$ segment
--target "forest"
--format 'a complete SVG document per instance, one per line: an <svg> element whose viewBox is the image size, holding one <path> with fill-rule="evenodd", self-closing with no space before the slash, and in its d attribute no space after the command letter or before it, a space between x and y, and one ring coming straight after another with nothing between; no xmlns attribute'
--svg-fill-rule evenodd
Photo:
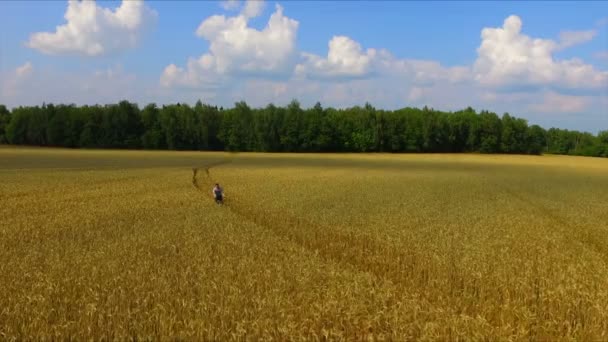
<svg viewBox="0 0 608 342"><path fill-rule="evenodd" d="M559 154L608 157L608 129L595 134L556 128L546 129L505 113L501 116L486 110L478 112L471 108L453 112L440 111L425 107L421 109L409 107L391 111L374 108L371 104L343 109L325 108L319 103L311 108L303 108L296 99L284 107L270 104L263 108L253 108L244 102L237 102L232 109L203 104L200 100L193 106L181 103L159 106L150 103L141 109L137 104L124 100L116 104L88 106L44 104L40 106L20 106L11 110L0 104L0 144L80 148L144 149L279 152L417 152L434 153L467 152L521 154Z"/></svg>

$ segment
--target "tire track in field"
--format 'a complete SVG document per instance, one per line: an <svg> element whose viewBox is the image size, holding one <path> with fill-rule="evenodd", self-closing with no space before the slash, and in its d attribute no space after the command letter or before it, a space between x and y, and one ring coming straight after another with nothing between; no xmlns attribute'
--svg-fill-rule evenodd
<svg viewBox="0 0 608 342"><path fill-rule="evenodd" d="M499 322L491 318L499 311L484 312L483 308L462 304L458 299L465 297L477 300L481 303L487 303L483 282L471 281L470 273L449 272L449 267L434 258L423 250L414 247L410 248L372 237L343 230L338 226L325 225L310 221L302 217L294 216L278 211L264 210L236 193L231 199L231 204L225 208L244 220L251 222L296 245L300 246L322 260L344 267L349 270L370 275L375 283L381 284L385 282L395 286L395 290L384 310L390 310L401 301L406 301L414 295L420 305L431 307L435 306L470 316L490 317L488 322L493 329L501 326ZM568 220L554 213L551 209L520 194L510 187L501 184L489 183L499 190L503 190L509 196L523 203L530 204L534 211L538 207L542 215L561 225L568 224ZM212 167L207 167L206 172L206 180L213 184Z"/></svg>
<svg viewBox="0 0 608 342"><path fill-rule="evenodd" d="M242 200L236 194L231 197L231 202L225 207L236 215L294 243L330 262L350 266L353 270L371 275L378 280L387 281L402 288L426 288L441 269L440 265L430 257L413 248L404 248L373 237L340 230L339 227L323 225L303 218L290 215L283 212L264 212ZM215 183L210 171L214 167L225 163L218 163L205 168L205 183L210 185ZM454 286L462 291L466 279L454 279ZM193 182L200 191L201 182L197 180L200 172L194 171ZM430 302L435 300L423 292L421 296Z"/></svg>
<svg viewBox="0 0 608 342"><path fill-rule="evenodd" d="M502 184L495 183L494 186L518 201L526 205L533 210L537 212L542 216L557 225L571 232L572 236L575 236L577 240L590 249L601 255L604 260L608 260L608 255L606 252L606 246L592 237L594 230L585 223L585 231L573 229L578 226L578 224L563 216L558 214L547 206L533 200ZM546 199L545 197L537 195L531 195L535 197Z"/></svg>
<svg viewBox="0 0 608 342"><path fill-rule="evenodd" d="M202 167L205 173L206 177L205 178L210 181L209 182L209 183L213 183L213 181L210 174L210 169L217 166L228 164L232 162L232 160L222 160L224 161L220 161L213 163L211 163ZM201 168L197 167L192 168L193 173L192 178L192 183L195 188L201 192L204 193L203 189L202 188L200 183L199 185L198 175Z"/></svg>

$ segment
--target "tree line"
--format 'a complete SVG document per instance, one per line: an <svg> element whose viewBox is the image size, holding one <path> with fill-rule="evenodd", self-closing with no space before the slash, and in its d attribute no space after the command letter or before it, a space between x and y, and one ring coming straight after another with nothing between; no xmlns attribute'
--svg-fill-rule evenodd
<svg viewBox="0 0 608 342"><path fill-rule="evenodd" d="M404 108L392 111L377 109L368 103L345 109L323 108L318 102L313 108L302 108L297 100L283 107L270 104L263 108L252 108L244 102L237 102L232 109L203 104L200 100L193 106L179 103L160 107L151 103L142 108L128 101L122 101L117 104L88 106L44 104L40 106L22 106L10 110L0 104L0 143L5 144L83 148L150 149L277 152L465 152L531 154L546 153L608 157L608 130L595 135L585 132L553 128L548 130L506 113L501 116L489 111L476 111L470 107L456 112L445 112L427 108Z"/></svg>

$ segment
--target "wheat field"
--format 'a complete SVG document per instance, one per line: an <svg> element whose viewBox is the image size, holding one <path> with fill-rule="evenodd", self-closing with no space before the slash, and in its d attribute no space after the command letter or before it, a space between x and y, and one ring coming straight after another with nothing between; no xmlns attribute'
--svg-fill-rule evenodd
<svg viewBox="0 0 608 342"><path fill-rule="evenodd" d="M0 148L0 340L211 340L215 341L300 340L420 340L535 340L608 340L608 159L553 156L434 155L244 154L181 152L93 151ZM219 181L226 190L226 204L218 207L211 198L211 186Z"/></svg>

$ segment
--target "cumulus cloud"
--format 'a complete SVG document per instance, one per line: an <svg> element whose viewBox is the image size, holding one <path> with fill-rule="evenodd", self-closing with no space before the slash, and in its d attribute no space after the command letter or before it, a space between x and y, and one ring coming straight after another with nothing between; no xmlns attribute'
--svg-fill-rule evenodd
<svg viewBox="0 0 608 342"><path fill-rule="evenodd" d="M247 18L253 18L258 17L262 13L265 6L264 0L249 0L245 2L245 6L241 9L241 14ZM233 11L241 8L242 4L241 0L225 0L220 3L222 8L228 11Z"/></svg>
<svg viewBox="0 0 608 342"><path fill-rule="evenodd" d="M27 84L31 79L34 73L34 68L31 62L28 61L22 65L15 68L5 75L1 75L0 92L0 97L1 103L5 103L8 98L14 97L17 92L17 90Z"/></svg>
<svg viewBox="0 0 608 342"><path fill-rule="evenodd" d="M29 62L7 75L0 75L4 81L0 92L0 102L9 106L26 105L40 105L44 102L49 103L73 103L80 104L115 103L124 99L133 101L154 99L147 95L149 91L146 87L145 82L139 82L135 75L127 72L120 66L116 66L84 73L59 71L48 67L33 67Z"/></svg>
<svg viewBox="0 0 608 342"><path fill-rule="evenodd" d="M18 78L21 78L29 76L33 71L33 67L32 63L28 61L23 65L16 68L15 73Z"/></svg>
<svg viewBox="0 0 608 342"><path fill-rule="evenodd" d="M581 59L555 60L552 54L565 44L572 44L588 38L588 34L572 33L562 35L561 44L552 40L529 37L521 32L522 22L518 16L512 15L505 20L502 28L484 28L481 35L482 41L480 46L477 50L478 57L474 64L475 79L481 84L487 86L534 85L540 86L546 85L570 88L600 89L608 85L608 72L596 70L593 66L585 63Z"/></svg>
<svg viewBox="0 0 608 342"><path fill-rule="evenodd" d="M467 66L446 67L433 60L399 59L385 49L368 48L364 51L360 43L347 36L335 36L329 41L327 58L308 53L302 53L303 61L295 66L294 75L299 78L334 80L342 80L361 79L373 77L384 78L397 75L408 81L418 85L428 85L438 82L459 83L471 80L471 68Z"/></svg>
<svg viewBox="0 0 608 342"><path fill-rule="evenodd" d="M296 53L295 38L297 23L283 16L282 9L278 7L266 28L261 31L249 28L245 5L235 17L213 16L203 21L195 33L210 42L209 52L197 58L190 58L185 66L170 65L166 67L160 81L169 90L181 85L215 94L214 100L223 105L229 105L235 101L244 100L255 106L263 106L268 103L285 104L295 97L308 107L319 101L325 105L340 107L359 105L367 101L389 108L426 105L443 110L457 110L469 106L523 115L560 114L580 113L599 105L599 92L606 88L608 74L577 58L558 60L553 56L557 51L593 39L595 31L565 31L555 40L534 38L523 34L521 18L514 16L507 17L501 28L483 28L477 58L472 65L446 66L437 61L399 58L386 49L365 47L349 36L334 36L328 43L327 54L323 56L304 52ZM279 39L268 39L270 30L291 33L286 35L288 44L279 44ZM214 87L223 86L221 92Z"/></svg>
<svg viewBox="0 0 608 342"><path fill-rule="evenodd" d="M292 98L294 90L288 81L259 80L253 79L244 82L242 86L238 88L233 97L228 100L232 103L242 100L246 100L251 106L262 107L272 103L279 105L287 104Z"/></svg>
<svg viewBox="0 0 608 342"><path fill-rule="evenodd" d="M560 41L559 46L560 49L564 49L590 41L597 35L597 30L587 30L585 31L564 31L560 33L559 38Z"/></svg>
<svg viewBox="0 0 608 342"><path fill-rule="evenodd" d="M564 95L554 92L548 92L543 95L542 102L533 104L530 106L530 110L542 113L580 113L590 107L591 99L585 96L578 96Z"/></svg>
<svg viewBox="0 0 608 342"><path fill-rule="evenodd" d="M237 17L226 17L222 15L213 15L202 22L196 31L197 36L209 41L209 52L197 58L190 58L185 68L172 64L166 67L161 77L161 84L165 86L180 86L197 87L214 84L231 76L244 75L267 75L290 74L296 47L296 36L299 23L283 15L283 8L277 5L265 28L261 30L257 30L248 26L248 22L251 17L260 13L259 1L248 1L244 9Z"/></svg>
<svg viewBox="0 0 608 342"><path fill-rule="evenodd" d="M114 10L98 6L94 1L88 1L70 0L64 17L68 23L56 27L55 32L39 32L31 35L26 45L43 53L51 55L71 55L98 56L135 47L141 38L143 33L156 19L157 13L146 6L142 0L123 0L122 4Z"/></svg>
<svg viewBox="0 0 608 342"><path fill-rule="evenodd" d="M371 71L372 64L376 56L376 49L368 49L364 51L359 43L346 36L335 36L329 41L328 48L329 46L327 57L323 57L308 53L303 53L302 55L305 61L295 66L295 72L297 76L328 77L359 77L368 75Z"/></svg>
<svg viewBox="0 0 608 342"><path fill-rule="evenodd" d="M251 0L246 1L244 9L243 7L242 15L248 18L253 18L259 16L262 12L264 8L264 4L265 4L263 0Z"/></svg>
<svg viewBox="0 0 608 342"><path fill-rule="evenodd" d="M466 66L446 67L435 61L397 59L388 50L371 48L364 49L360 43L347 36L334 36L328 43L328 51L326 57L304 52L297 53L296 38L299 23L283 15L283 8L277 5L265 28L260 31L249 26L249 19L261 13L262 1L247 1L238 15L230 17L223 15L214 15L205 19L198 27L195 32L197 36L209 41L209 51L198 57L190 57L184 65L171 64L165 67L160 78L160 84L165 87L203 89L213 89L234 81L238 78L288 80L293 77L300 80L322 80L329 81L363 79L373 76L382 77L398 74L402 77L419 84L442 82L458 83L471 80L471 68Z"/></svg>
<svg viewBox="0 0 608 342"><path fill-rule="evenodd" d="M238 0L225 0L220 3L223 9L224 8L226 10L235 10L239 8L240 6L240 1Z"/></svg>
<svg viewBox="0 0 608 342"><path fill-rule="evenodd" d="M595 52L594 57L601 60L608 60L608 50L604 51Z"/></svg>
<svg viewBox="0 0 608 342"><path fill-rule="evenodd" d="M478 56L474 64L447 67L436 61L428 60L399 59L386 50L369 48L365 51L359 43L346 36L336 36L330 41L327 57L306 53L302 54L303 61L295 66L294 74L298 77L336 80L354 78L400 76L403 82L410 84L414 87L408 92L408 99L421 98L429 92L429 87L438 84L468 84L472 87L482 87L515 91L551 88L555 90L584 90L600 91L608 87L608 72L599 70L577 58L558 60L553 56L557 51L589 41L596 36L597 30L577 31L563 31L557 41L530 37L522 33L522 20L517 16L513 15L506 18L501 28L483 28L481 34L481 44L477 50Z"/></svg>
<svg viewBox="0 0 608 342"><path fill-rule="evenodd" d="M413 102L417 102L423 100L428 97L430 90L429 88L425 87L412 87L409 92L408 96L408 100L412 101Z"/></svg>
<svg viewBox="0 0 608 342"><path fill-rule="evenodd" d="M579 120L590 120L587 122L595 122L595 128L608 126L608 118L605 114L601 115L592 115L593 112L602 112L604 107L602 103L606 101L607 97L591 95L570 95L551 90L541 90L534 93L524 92L511 93L497 92L486 90L482 90L480 94L481 103L480 104L481 108L490 108L497 112L509 112L518 116L534 119L535 123L546 123L551 125L555 125L559 123L559 118L579 118ZM582 127L587 123L579 122L573 122L569 124L572 127Z"/></svg>
<svg viewBox="0 0 608 342"><path fill-rule="evenodd" d="M393 57L388 57L384 62L384 73L388 74L397 73L409 79L413 82L419 85L425 85L437 83L437 82L460 83L472 80L471 72L471 68L467 66L462 66L448 67L442 66L439 62L427 60L401 59L397 59Z"/></svg>

